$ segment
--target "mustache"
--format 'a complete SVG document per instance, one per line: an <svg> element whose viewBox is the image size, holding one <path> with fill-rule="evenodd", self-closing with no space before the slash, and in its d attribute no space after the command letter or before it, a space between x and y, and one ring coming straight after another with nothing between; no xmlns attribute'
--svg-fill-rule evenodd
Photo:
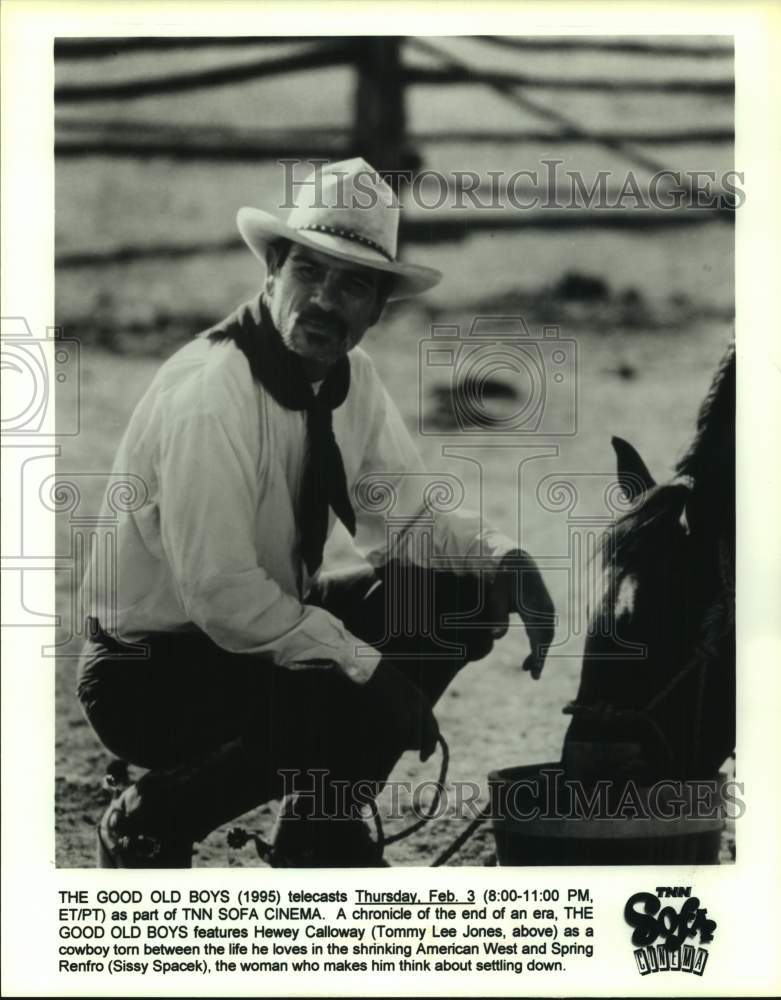
<svg viewBox="0 0 781 1000"><path fill-rule="evenodd" d="M300 314L299 318L299 322L303 324L313 323L321 326L330 332L335 333L344 338L346 331L346 325L341 318L331 313L326 312L317 308L309 308Z"/></svg>

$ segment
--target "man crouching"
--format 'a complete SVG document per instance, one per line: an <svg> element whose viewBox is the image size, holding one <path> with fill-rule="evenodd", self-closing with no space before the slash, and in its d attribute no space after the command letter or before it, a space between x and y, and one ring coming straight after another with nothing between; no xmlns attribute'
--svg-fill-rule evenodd
<svg viewBox="0 0 781 1000"><path fill-rule="evenodd" d="M464 663L485 656L515 610L523 616L531 647L525 666L538 677L553 633L551 600L532 559L467 512L431 513L420 501L421 459L398 411L358 343L379 318L388 299L417 294L438 283L440 272L396 260L398 208L393 192L367 163L357 158L320 169L317 185L305 186L286 223L258 209L241 208L237 222L245 241L267 267L262 292L218 325L195 338L164 363L130 419L113 471L133 476L147 487L144 505L118 518L116 587L96 594L79 671L78 695L89 722L108 751L148 771L111 801L98 827L98 865L113 867L182 867L191 865L193 844L221 824L289 790L289 774L326 775L318 793L286 797L274 839L272 864L309 866L369 866L383 862L350 793L361 782L378 789L406 749L429 758L439 734L431 708ZM432 533L433 565L419 565L407 555L415 547L389 540L384 515L375 505L356 502L356 484L379 474L398 497L393 514L404 513L403 540L413 536L424 515ZM321 573L324 546L337 517L352 536L365 568L339 577ZM431 628L422 623L482 608L469 627ZM419 601L403 599L408 594L430 594L425 615Z"/></svg>

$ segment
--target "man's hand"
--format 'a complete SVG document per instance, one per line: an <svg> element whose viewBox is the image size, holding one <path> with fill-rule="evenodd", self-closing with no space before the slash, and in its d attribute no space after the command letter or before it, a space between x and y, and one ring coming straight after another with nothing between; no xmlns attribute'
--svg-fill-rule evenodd
<svg viewBox="0 0 781 1000"><path fill-rule="evenodd" d="M523 669L530 672L534 680L540 677L548 650L554 634L555 608L541 575L532 557L520 549L515 549L504 555L489 591L488 604L489 620L496 623L492 633L494 638L499 638L506 634L509 626L509 613L517 613L523 620L532 650L524 662Z"/></svg>
<svg viewBox="0 0 781 1000"><path fill-rule="evenodd" d="M407 679L405 675L390 663L383 659L365 686L366 691L377 704L378 729L387 729L395 743L403 750L420 750L420 760L426 761L434 752L439 734L439 728L429 702L417 686Z"/></svg>

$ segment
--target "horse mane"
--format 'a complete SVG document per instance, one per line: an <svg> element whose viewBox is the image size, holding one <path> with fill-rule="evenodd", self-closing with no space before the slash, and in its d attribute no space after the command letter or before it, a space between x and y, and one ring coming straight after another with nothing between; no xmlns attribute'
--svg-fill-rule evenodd
<svg viewBox="0 0 781 1000"><path fill-rule="evenodd" d="M734 341L729 346L722 359L713 378L708 392L698 412L695 437L687 450L676 466L677 475L691 476L696 484L706 480L710 483L715 481L713 470L722 468L724 462L734 461L734 446L736 395L736 362Z"/></svg>
<svg viewBox="0 0 781 1000"><path fill-rule="evenodd" d="M591 610L578 698L571 708L574 717L564 744L621 740L641 742L641 766L655 776L712 774L734 747L734 673L735 639L734 596L735 352L732 344L718 367L698 411L694 436L675 468L674 479L652 487L604 532L600 549L602 594ZM645 645L647 670L626 670L621 639ZM612 658L622 669L610 669Z"/></svg>
<svg viewBox="0 0 781 1000"><path fill-rule="evenodd" d="M640 560L659 541L660 533L671 530L680 523L685 508L691 503L698 513L698 524L704 524L706 534L713 534L712 526L734 509L735 404L735 350L733 341L721 360L698 412L694 438L675 467L676 477L668 482L652 487L636 507L619 518L603 537L601 551L604 567L610 560L614 576L621 576Z"/></svg>
<svg viewBox="0 0 781 1000"><path fill-rule="evenodd" d="M656 546L661 533L666 533L680 524L685 505L691 494L691 485L687 482L676 479L669 482L655 486L649 490L642 502L633 510L621 516L603 535L602 544L603 565L611 561L614 573L620 564L623 573L639 561L646 552Z"/></svg>

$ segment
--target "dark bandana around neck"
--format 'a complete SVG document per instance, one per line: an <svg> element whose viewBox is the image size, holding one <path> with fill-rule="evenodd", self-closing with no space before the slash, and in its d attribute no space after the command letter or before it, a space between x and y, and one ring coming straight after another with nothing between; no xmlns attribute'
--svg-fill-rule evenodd
<svg viewBox="0 0 781 1000"><path fill-rule="evenodd" d="M313 574L321 566L328 529L328 510L330 506L351 534L356 534L355 515L348 495L345 472L341 454L333 433L332 411L344 402L350 385L350 364L348 358L343 358L329 371L316 394L305 375L299 356L286 348L273 323L266 305L260 297L243 306L205 334L213 342L232 340L247 357L253 376L280 405L288 409L306 412L307 446L301 489L299 520L301 535L301 554L309 573Z"/></svg>

